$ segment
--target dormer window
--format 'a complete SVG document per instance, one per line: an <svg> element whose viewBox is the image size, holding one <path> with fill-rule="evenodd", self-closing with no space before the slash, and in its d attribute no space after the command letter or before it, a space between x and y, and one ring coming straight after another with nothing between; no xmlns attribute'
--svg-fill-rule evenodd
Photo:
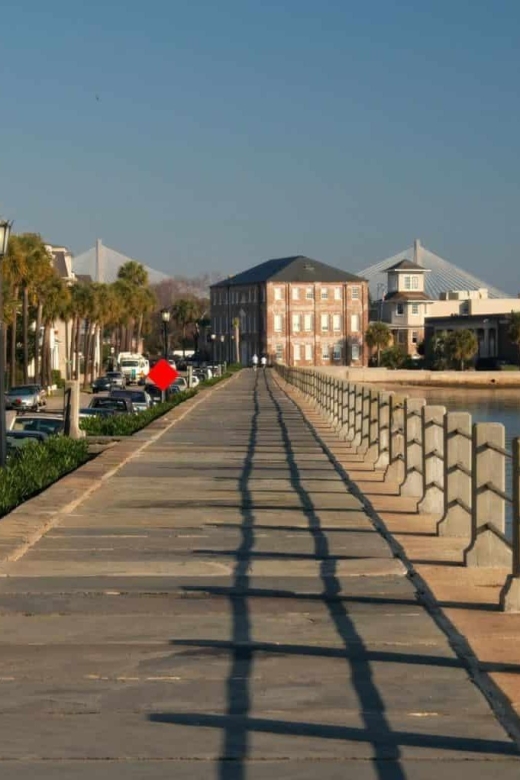
<svg viewBox="0 0 520 780"><path fill-rule="evenodd" d="M413 276L412 279L412 289L416 290L419 289L419 277L415 276Z"/></svg>
<svg viewBox="0 0 520 780"><path fill-rule="evenodd" d="M406 290L410 290L411 288L411 277L409 276L405 276L404 279L404 289Z"/></svg>

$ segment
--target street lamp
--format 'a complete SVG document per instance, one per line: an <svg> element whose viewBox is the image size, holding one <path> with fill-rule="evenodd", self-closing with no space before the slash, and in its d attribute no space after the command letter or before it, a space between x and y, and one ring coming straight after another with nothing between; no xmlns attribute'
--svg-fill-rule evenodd
<svg viewBox="0 0 520 780"><path fill-rule="evenodd" d="M0 467L4 467L6 463L7 453L6 430L5 386L5 335L4 318L3 295L3 262L7 253L12 222L0 219Z"/></svg>
<svg viewBox="0 0 520 780"><path fill-rule="evenodd" d="M161 316L163 331L163 355L164 359L168 360L168 325L170 321L171 313L169 309L166 308L161 310Z"/></svg>
<svg viewBox="0 0 520 780"><path fill-rule="evenodd" d="M217 338L216 334L212 333L210 337L211 338L212 346L212 358L213 366L217 365L216 364L216 340Z"/></svg>
<svg viewBox="0 0 520 780"><path fill-rule="evenodd" d="M221 345L220 350L220 361L223 365L224 361L224 351L225 335L221 333L220 337L220 341Z"/></svg>

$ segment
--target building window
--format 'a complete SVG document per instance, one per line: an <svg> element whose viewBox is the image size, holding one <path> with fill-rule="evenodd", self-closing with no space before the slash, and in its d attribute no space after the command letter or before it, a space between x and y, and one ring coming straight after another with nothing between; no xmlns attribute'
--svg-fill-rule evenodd
<svg viewBox="0 0 520 780"><path fill-rule="evenodd" d="M283 345L278 343L275 347L276 360L280 362L283 358Z"/></svg>
<svg viewBox="0 0 520 780"><path fill-rule="evenodd" d="M309 300L313 300L314 298L314 291L312 287L307 287L306 290L306 299Z"/></svg>
<svg viewBox="0 0 520 780"><path fill-rule="evenodd" d="M404 313L404 306L402 303L398 303L396 306L396 315L398 316L402 316Z"/></svg>
<svg viewBox="0 0 520 780"><path fill-rule="evenodd" d="M305 314L304 317L304 329L307 333L308 332L312 331L312 315L310 314Z"/></svg>
<svg viewBox="0 0 520 780"><path fill-rule="evenodd" d="M333 330L337 332L337 331L341 331L341 315L339 314L334 314L332 320L333 318Z"/></svg>
<svg viewBox="0 0 520 780"><path fill-rule="evenodd" d="M274 314L274 328L275 332L282 332L283 327L282 326L282 315L278 314Z"/></svg>
<svg viewBox="0 0 520 780"><path fill-rule="evenodd" d="M329 315L327 314L322 314L321 317L321 330L325 332L329 330Z"/></svg>
<svg viewBox="0 0 520 780"><path fill-rule="evenodd" d="M419 313L419 305L415 303L411 305L411 313L414 315L418 315Z"/></svg>
<svg viewBox="0 0 520 780"><path fill-rule="evenodd" d="M358 314L352 314L351 317L351 331L354 332L359 332L360 328L360 315Z"/></svg>
<svg viewBox="0 0 520 780"><path fill-rule="evenodd" d="M337 300L341 300L342 298L342 292L341 287L335 287L334 290L334 299Z"/></svg>
<svg viewBox="0 0 520 780"><path fill-rule="evenodd" d="M300 295L299 294L300 292L298 287L293 287L292 290L292 299L295 300L299 300Z"/></svg>
<svg viewBox="0 0 520 780"><path fill-rule="evenodd" d="M324 343L323 345L322 343L322 359L325 360L329 360L330 358L330 348L329 344Z"/></svg>
<svg viewBox="0 0 520 780"><path fill-rule="evenodd" d="M351 295L352 299L359 299L360 297L360 288L357 286L353 286L351 289Z"/></svg>
<svg viewBox="0 0 520 780"><path fill-rule="evenodd" d="M306 344L305 347L305 360L307 361L311 361L312 359L312 345L310 344Z"/></svg>
<svg viewBox="0 0 520 780"><path fill-rule="evenodd" d="M412 342L413 344L417 344L418 342L418 332L416 331L412 331Z"/></svg>
<svg viewBox="0 0 520 780"><path fill-rule="evenodd" d="M412 289L416 290L419 289L419 279L417 276L413 276L412 279Z"/></svg>
<svg viewBox="0 0 520 780"><path fill-rule="evenodd" d="M342 354L342 347L341 343L335 343L333 347L333 359L336 360L341 360Z"/></svg>
<svg viewBox="0 0 520 780"><path fill-rule="evenodd" d="M324 300L328 300L329 295L329 291L328 288L323 288L322 286L321 291L321 299Z"/></svg>
<svg viewBox="0 0 520 780"><path fill-rule="evenodd" d="M411 277L409 276L405 276L404 279L404 286L405 290L410 290L411 288Z"/></svg>
<svg viewBox="0 0 520 780"><path fill-rule="evenodd" d="M282 288L279 287L275 287L274 290L274 300L278 301L282 300Z"/></svg>
<svg viewBox="0 0 520 780"><path fill-rule="evenodd" d="M300 345L298 344L294 344L293 347L293 356L295 361L299 361L301 358L301 352Z"/></svg>
<svg viewBox="0 0 520 780"><path fill-rule="evenodd" d="M359 345L357 344L352 344L351 347L351 359L354 360L359 360L360 352Z"/></svg>
<svg viewBox="0 0 520 780"><path fill-rule="evenodd" d="M297 333L300 332L301 328L301 315L296 313L293 313L292 318L292 325L293 333Z"/></svg>

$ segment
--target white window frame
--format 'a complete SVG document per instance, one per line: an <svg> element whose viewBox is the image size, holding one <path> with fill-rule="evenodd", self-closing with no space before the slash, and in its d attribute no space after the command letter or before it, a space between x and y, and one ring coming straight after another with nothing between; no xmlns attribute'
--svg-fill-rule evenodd
<svg viewBox="0 0 520 780"><path fill-rule="evenodd" d="M397 303L395 312L396 316L404 316L404 304L402 303Z"/></svg>
<svg viewBox="0 0 520 780"><path fill-rule="evenodd" d="M351 327L351 332L355 332L356 333L360 331L361 323L361 319L359 314L358 313L354 313L352 314L351 315L351 319L350 323Z"/></svg>
<svg viewBox="0 0 520 780"><path fill-rule="evenodd" d="M274 287L274 300L277 301L281 301L283 298L282 292L282 288L280 287Z"/></svg>
<svg viewBox="0 0 520 780"><path fill-rule="evenodd" d="M314 300L314 288L310 287L307 287L306 290L306 295L305 293L306 300Z"/></svg>
<svg viewBox="0 0 520 780"><path fill-rule="evenodd" d="M358 344L352 344L351 347L351 359L354 360L359 360L360 358L360 348Z"/></svg>
<svg viewBox="0 0 520 780"><path fill-rule="evenodd" d="M300 299L300 288L298 287L292 287L292 300L295 301Z"/></svg>
<svg viewBox="0 0 520 780"><path fill-rule="evenodd" d="M276 360L282 360L283 358L283 344L276 344L275 346L275 350Z"/></svg>
<svg viewBox="0 0 520 780"><path fill-rule="evenodd" d="M419 304L416 303L412 303L411 306L411 314L414 315L419 315Z"/></svg>
<svg viewBox="0 0 520 780"><path fill-rule="evenodd" d="M321 300L328 300L329 298L329 289L326 287L322 287L320 292Z"/></svg>
<svg viewBox="0 0 520 780"><path fill-rule="evenodd" d="M320 328L321 332L329 332L329 317L328 313L326 314L321 314L320 317Z"/></svg>
<svg viewBox="0 0 520 780"><path fill-rule="evenodd" d="M404 289L407 290L411 290L411 278L409 275L405 275L404 280Z"/></svg>
<svg viewBox="0 0 520 780"><path fill-rule="evenodd" d="M301 332L301 315L298 313L293 313L292 316L292 331L293 333L297 333Z"/></svg>
<svg viewBox="0 0 520 780"><path fill-rule="evenodd" d="M293 358L296 362L301 360L301 349L300 344L293 344Z"/></svg>
<svg viewBox="0 0 520 780"><path fill-rule="evenodd" d="M333 345L333 355L332 353L333 360L341 360L342 356L342 345L341 343L337 343Z"/></svg>
<svg viewBox="0 0 520 780"><path fill-rule="evenodd" d="M334 290L334 299L338 301L341 301L342 299L342 288L340 287L335 287Z"/></svg>
<svg viewBox="0 0 520 780"><path fill-rule="evenodd" d="M419 289L419 277L417 276L413 276L412 279L412 289L417 290Z"/></svg>
<svg viewBox="0 0 520 780"><path fill-rule="evenodd" d="M342 328L342 321L341 314L332 314L333 331L336 332L341 332Z"/></svg>
<svg viewBox="0 0 520 780"><path fill-rule="evenodd" d="M327 342L321 344L321 352L322 360L330 360L330 346Z"/></svg>
<svg viewBox="0 0 520 780"><path fill-rule="evenodd" d="M283 318L281 314L275 314L274 317L274 331L275 333L279 333L283 332Z"/></svg>
<svg viewBox="0 0 520 780"><path fill-rule="evenodd" d="M313 323L312 319L313 315L309 313L305 313L307 314L304 314L304 331L307 332L312 332L313 327Z"/></svg>
<svg viewBox="0 0 520 780"><path fill-rule="evenodd" d="M413 344L418 344L419 340L419 336L418 331L412 331L412 333L411 340Z"/></svg>
<svg viewBox="0 0 520 780"><path fill-rule="evenodd" d="M307 343L306 345L305 343L305 353L304 351L306 361L311 361L313 356L312 353L312 345Z"/></svg>
<svg viewBox="0 0 520 780"><path fill-rule="evenodd" d="M360 297L360 287L358 286L355 286L351 287L351 295L352 299L359 299Z"/></svg>

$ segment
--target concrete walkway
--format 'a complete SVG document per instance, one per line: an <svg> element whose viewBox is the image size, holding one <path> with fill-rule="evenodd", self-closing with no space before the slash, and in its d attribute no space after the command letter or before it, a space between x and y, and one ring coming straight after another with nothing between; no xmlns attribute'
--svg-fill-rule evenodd
<svg viewBox="0 0 520 780"><path fill-rule="evenodd" d="M135 457L17 559L0 566L0 771L2 780L108 778L150 780L268 780L354 778L358 780L488 780L519 780L520 764L515 746L436 624L419 602L402 566L342 480L298 410L270 376L245 371L218 392L212 393Z"/></svg>

